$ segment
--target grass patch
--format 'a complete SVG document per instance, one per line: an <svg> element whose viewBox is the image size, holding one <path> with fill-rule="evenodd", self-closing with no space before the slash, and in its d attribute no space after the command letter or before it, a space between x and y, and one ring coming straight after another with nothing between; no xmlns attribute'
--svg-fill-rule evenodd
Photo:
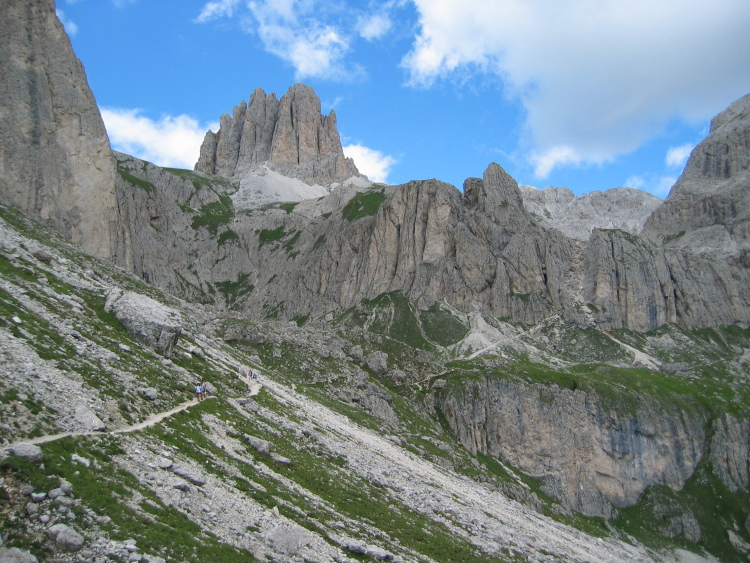
<svg viewBox="0 0 750 563"><path fill-rule="evenodd" d="M234 218L234 210L232 201L230 196L226 194L218 194L218 201L212 202L201 206L198 212L199 214L192 219L191 228L198 230L202 227L206 227L211 234L216 235L219 227L228 223Z"/></svg>
<svg viewBox="0 0 750 563"><path fill-rule="evenodd" d="M345 206L342 211L343 217L350 222L366 216L370 216L376 214L381 204L386 198L383 189L357 193Z"/></svg>
<svg viewBox="0 0 750 563"><path fill-rule="evenodd" d="M137 177L129 173L123 169L118 166L117 171L121 177L132 185L141 189L150 194L156 190L156 187L151 183L147 181Z"/></svg>
<svg viewBox="0 0 750 563"><path fill-rule="evenodd" d="M260 247L270 243L277 242L283 239L287 234L283 226L280 226L275 229L263 229L259 231L259 235Z"/></svg>
<svg viewBox="0 0 750 563"><path fill-rule="evenodd" d="M227 229L226 231L222 232L217 241L219 246L222 246L227 243L233 241L239 240L239 235L231 229Z"/></svg>

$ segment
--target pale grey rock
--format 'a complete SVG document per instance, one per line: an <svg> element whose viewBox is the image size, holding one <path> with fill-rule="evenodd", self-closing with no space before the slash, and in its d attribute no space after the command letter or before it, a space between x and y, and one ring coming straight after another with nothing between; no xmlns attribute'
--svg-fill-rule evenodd
<svg viewBox="0 0 750 563"><path fill-rule="evenodd" d="M393 370L388 374L391 379L398 385L403 385L407 380L408 376L404 371L400 370Z"/></svg>
<svg viewBox="0 0 750 563"><path fill-rule="evenodd" d="M291 464L291 460L274 452L270 452L269 457L274 461L280 464L285 465L289 465Z"/></svg>
<svg viewBox="0 0 750 563"><path fill-rule="evenodd" d="M186 481L180 480L174 480L171 482L171 486L175 489L182 490L180 491L186 492L190 490L190 486Z"/></svg>
<svg viewBox="0 0 750 563"><path fill-rule="evenodd" d="M367 545L365 542L358 540L350 540L345 543L346 550L347 549L353 553L360 554L365 554L367 551Z"/></svg>
<svg viewBox="0 0 750 563"><path fill-rule="evenodd" d="M541 479L542 489L567 507L587 515L609 518L614 515L613 508L633 505L648 486L659 484L680 490L701 459L706 438L704 427L708 417L697 404L687 411L670 413L664 411L658 401L644 394L634 409L605 406L596 395L554 387L549 388L506 381L471 382L436 397L448 423L468 451L485 453L504 460L525 473Z"/></svg>
<svg viewBox="0 0 750 563"><path fill-rule="evenodd" d="M393 560L394 556L390 553L383 549L376 546L367 546L365 553L370 556L379 561L389 561Z"/></svg>
<svg viewBox="0 0 750 563"><path fill-rule="evenodd" d="M244 437L253 448L259 453L263 455L269 455L271 450L271 445L268 441L246 434L245 433Z"/></svg>
<svg viewBox="0 0 750 563"><path fill-rule="evenodd" d="M57 535L55 539L57 546L65 550L73 552L78 551L82 548L85 540L83 536L71 528L68 528L60 531Z"/></svg>
<svg viewBox="0 0 750 563"><path fill-rule="evenodd" d="M553 228L572 238L585 241L589 238L593 229L616 229L635 234L640 234L644 224L657 207L661 205L663 200L645 191L629 188L615 188L604 191L594 191L577 198L569 188L558 188L548 187L542 190L529 186L520 186L524 208L532 215L535 222L547 228Z"/></svg>
<svg viewBox="0 0 750 563"><path fill-rule="evenodd" d="M431 387L436 390L440 390L445 388L448 382L444 379L436 379Z"/></svg>
<svg viewBox="0 0 750 563"><path fill-rule="evenodd" d="M201 475L183 466L179 465L174 465L169 469L176 475L197 486L202 486L206 484L205 478Z"/></svg>
<svg viewBox="0 0 750 563"><path fill-rule="evenodd" d="M0 61L0 131L3 141L0 145L0 195L3 203L18 208L51 225L64 236L79 245L84 251L100 257L112 256L115 213L115 166L106 132L95 100L89 88L83 67L73 52L70 41L55 13L53 0L33 0L29 2L5 2L0 13L0 51L5 54Z"/></svg>
<svg viewBox="0 0 750 563"><path fill-rule="evenodd" d="M90 460L87 459L76 454L72 454L71 457L71 461L75 463L79 464L85 467L89 467L91 464Z"/></svg>
<svg viewBox="0 0 750 563"><path fill-rule="evenodd" d="M74 415L75 420L81 425L88 430L101 431L106 429L106 425L102 421L92 410L84 405L79 405L75 408Z"/></svg>
<svg viewBox="0 0 750 563"><path fill-rule="evenodd" d="M746 187L750 184L750 94L736 101L712 120L709 134L692 152L683 172L664 203L652 216L644 227L643 234L656 243L680 248L683 236L693 231L698 231L717 226L726 231L730 239L739 245L737 251L738 257L746 255L750 241L750 195Z"/></svg>
<svg viewBox="0 0 750 563"><path fill-rule="evenodd" d="M105 311L114 313L116 317L133 337L154 349L166 357L170 357L182 331L182 319L177 311L165 306L149 297L132 292L115 289L108 294L105 304Z"/></svg>
<svg viewBox="0 0 750 563"><path fill-rule="evenodd" d="M709 458L712 464L713 471L730 491L747 490L750 485L750 418L738 419L728 414L713 420L713 428L714 434L711 443Z"/></svg>
<svg viewBox="0 0 750 563"><path fill-rule="evenodd" d="M37 557L32 554L28 551L13 547L10 548L0 547L0 563L37 563L38 561Z"/></svg>
<svg viewBox="0 0 750 563"><path fill-rule="evenodd" d="M59 548L69 551L79 551L83 546L85 540L83 536L65 524L59 523L48 528L47 533L50 538L55 540L56 543Z"/></svg>
<svg viewBox="0 0 750 563"><path fill-rule="evenodd" d="M167 458L162 457L158 460L157 464L160 469L168 470L169 469L173 466L173 461Z"/></svg>
<svg viewBox="0 0 750 563"><path fill-rule="evenodd" d="M41 492L39 493L31 493L30 497L32 501L39 503L46 499L47 495L47 493Z"/></svg>
<svg viewBox="0 0 750 563"><path fill-rule="evenodd" d="M152 387L147 387L149 388L145 388L141 389L141 392L148 400L153 401L157 399L159 395L158 390Z"/></svg>
<svg viewBox="0 0 750 563"><path fill-rule="evenodd" d="M374 372L379 375L385 375L388 371L388 355L384 352L380 351L376 351L366 357L366 363L369 368Z"/></svg>
<svg viewBox="0 0 750 563"><path fill-rule="evenodd" d="M344 156L337 128L336 116L333 110L327 117L321 114L320 100L311 88L303 84L295 84L279 101L274 94L267 95L261 88L256 89L251 96L249 106L244 101L234 108L232 116L225 114L221 116L219 132L214 133L210 131L206 134L195 169L201 172L239 179L265 164L287 176L297 178L309 184L327 185L359 175L353 162Z"/></svg>
<svg viewBox="0 0 750 563"><path fill-rule="evenodd" d="M362 363L364 362L364 353L362 347L359 345L355 345L350 348L349 353L350 356L355 362Z"/></svg>
<svg viewBox="0 0 750 563"><path fill-rule="evenodd" d="M73 489L73 485L65 479L61 479L60 484L60 489L63 493L63 494L68 496L72 495Z"/></svg>
<svg viewBox="0 0 750 563"><path fill-rule="evenodd" d="M65 494L61 488L55 488L50 490L47 494L49 498L53 500L57 499L57 498L65 495Z"/></svg>
<svg viewBox="0 0 750 563"><path fill-rule="evenodd" d="M44 456L42 449L38 446L31 444L19 444L9 449L10 454L27 460L33 463L42 463Z"/></svg>

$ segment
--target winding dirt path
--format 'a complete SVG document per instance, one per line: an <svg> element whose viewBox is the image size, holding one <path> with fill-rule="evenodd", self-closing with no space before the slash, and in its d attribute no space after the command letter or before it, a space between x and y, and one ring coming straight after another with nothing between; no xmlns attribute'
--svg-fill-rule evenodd
<svg viewBox="0 0 750 563"><path fill-rule="evenodd" d="M109 434L125 434L141 430L153 426L161 421L194 405L198 404L198 399L191 399L180 404L169 410L154 414L136 424L126 426L122 426L106 431L70 431L47 435L34 438L24 439L6 446L0 446L0 458L4 457L10 449L15 446L23 444L36 445L55 441L67 437L90 436ZM248 397L257 396L262 388L262 384L258 382L254 382L249 385L249 390ZM217 397L207 397L207 400L213 399Z"/></svg>
<svg viewBox="0 0 750 563"><path fill-rule="evenodd" d="M123 434L141 430L154 425L169 417L199 403L197 399L193 399L178 405L170 410L154 414L140 422L133 425L119 427L106 431L74 431L64 432L33 438L21 440L15 443L0 447L0 453L4 454L13 447L22 444L36 445L55 441L67 437L90 436L109 434ZM209 397L206 399L212 399L215 397Z"/></svg>

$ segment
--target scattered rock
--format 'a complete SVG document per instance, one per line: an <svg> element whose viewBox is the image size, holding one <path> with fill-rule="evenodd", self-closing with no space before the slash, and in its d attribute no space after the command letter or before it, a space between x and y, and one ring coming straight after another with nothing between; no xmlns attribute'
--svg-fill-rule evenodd
<svg viewBox="0 0 750 563"><path fill-rule="evenodd" d="M87 459L76 454L72 454L71 457L71 461L78 464L88 468L91 464L90 460Z"/></svg>
<svg viewBox="0 0 750 563"><path fill-rule="evenodd" d="M28 551L25 551L15 547L9 548L0 547L0 563L37 563L38 559Z"/></svg>
<svg viewBox="0 0 750 563"><path fill-rule="evenodd" d="M366 363L369 368L374 372L379 375L385 375L388 371L388 355L384 352L380 351L376 351L369 355L366 359Z"/></svg>
<svg viewBox="0 0 750 563"><path fill-rule="evenodd" d="M171 468L173 465L173 461L167 458L161 457L157 462L158 467L161 469L167 470Z"/></svg>
<svg viewBox="0 0 750 563"><path fill-rule="evenodd" d="M152 401L157 399L158 397L158 392L155 388L151 387L141 389L141 392L147 399Z"/></svg>
<svg viewBox="0 0 750 563"><path fill-rule="evenodd" d="M105 304L105 311L114 313L116 317L130 334L139 341L153 348L160 354L170 358L182 331L182 321L178 312L146 296L116 288L108 294Z"/></svg>
<svg viewBox="0 0 750 563"><path fill-rule="evenodd" d="M267 441L245 434L244 437L255 450L259 453L263 455L269 455L271 448L271 444Z"/></svg>
<svg viewBox="0 0 750 563"><path fill-rule="evenodd" d="M176 475L195 485L200 486L204 485L206 481L201 475L197 474L182 466L178 465L173 465L170 470Z"/></svg>
<svg viewBox="0 0 750 563"><path fill-rule="evenodd" d="M269 454L272 460L283 465L289 465L291 464L291 460L278 454L272 452Z"/></svg>
<svg viewBox="0 0 750 563"><path fill-rule="evenodd" d="M84 543L84 537L73 529L66 525L60 523L50 527L47 532L49 537L55 540L56 544L61 548L71 552L80 550Z"/></svg>
<svg viewBox="0 0 750 563"><path fill-rule="evenodd" d="M76 421L83 425L86 429L96 431L102 431L106 429L105 425L99 417L90 409L84 405L80 405L76 407L74 415Z"/></svg>

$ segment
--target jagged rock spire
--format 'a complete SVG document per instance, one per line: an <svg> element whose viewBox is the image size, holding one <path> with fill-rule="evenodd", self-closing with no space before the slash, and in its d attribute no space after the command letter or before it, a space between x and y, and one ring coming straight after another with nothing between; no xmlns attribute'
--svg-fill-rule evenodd
<svg viewBox="0 0 750 563"><path fill-rule="evenodd" d="M264 164L288 176L297 178L311 184L316 183L323 185L340 182L359 174L352 160L344 156L337 127L336 116L332 110L328 116L321 115L321 102L311 87L297 83L278 101L274 92L268 95L260 88L256 89L251 96L249 105L244 102L234 108L232 116L225 114L220 118L220 130L216 133L209 131L205 138L195 170L232 178L241 178L252 170Z"/></svg>

